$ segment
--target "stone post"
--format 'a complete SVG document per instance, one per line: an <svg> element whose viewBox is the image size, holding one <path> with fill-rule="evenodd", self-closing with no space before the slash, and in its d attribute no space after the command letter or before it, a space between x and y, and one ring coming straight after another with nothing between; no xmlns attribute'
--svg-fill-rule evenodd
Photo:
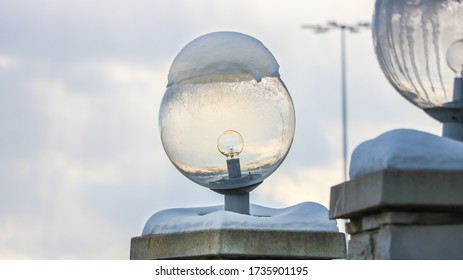
<svg viewBox="0 0 463 280"><path fill-rule="evenodd" d="M337 232L316 232L261 230L231 230L211 230L135 237L131 239L130 259L135 260L160 259L334 259L345 258L346 252L345 234Z"/></svg>
<svg viewBox="0 0 463 280"><path fill-rule="evenodd" d="M358 177L345 183L332 187L331 192L329 215L331 219L349 219L346 228L347 232L350 236L347 259L463 259L463 172L459 171L405 170L383 170Z"/></svg>
<svg viewBox="0 0 463 280"><path fill-rule="evenodd" d="M345 234L339 231L336 222L328 219L328 209L322 205L314 202L305 202L285 208L272 208L256 205L251 205L251 215L244 215L224 210L222 205L206 207L165 209L152 215L146 223L141 236L131 239L130 259L333 259L346 258L346 243Z"/></svg>

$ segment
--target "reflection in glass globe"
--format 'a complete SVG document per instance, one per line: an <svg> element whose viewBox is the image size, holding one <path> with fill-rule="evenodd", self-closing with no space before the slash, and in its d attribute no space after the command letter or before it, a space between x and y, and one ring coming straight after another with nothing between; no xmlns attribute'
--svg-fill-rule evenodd
<svg viewBox="0 0 463 280"><path fill-rule="evenodd" d="M226 128L232 127L246 136L246 147L240 155L242 173L261 174L258 181L248 182L254 184L260 182L274 171L283 161L291 145L295 129L293 104L284 84L276 77L262 78L259 83L254 80L235 82L201 83L192 83L175 84L167 89L161 107L159 123L161 131L161 139L166 152L173 163L182 173L195 182L204 186L212 188L226 188L215 183L227 175L227 168L223 155L230 157L237 155L240 149L239 145L234 147L232 153L226 150L228 144L240 137L224 137L223 142L225 146L221 154L217 152L217 135L221 135Z"/></svg>
<svg viewBox="0 0 463 280"><path fill-rule="evenodd" d="M228 130L219 136L217 143L217 147L220 152L221 153L226 157L230 159L235 157L239 155L242 151L244 147L244 144L242 136L236 131L232 130Z"/></svg>
<svg viewBox="0 0 463 280"><path fill-rule="evenodd" d="M453 72L445 63L447 50L455 41L463 38L463 30L461 22L463 15L463 2L458 0L376 0L372 29L375 52L384 73L392 85L408 100L423 109L443 106L447 103L452 101L453 95L454 71L460 72L461 65L452 66Z"/></svg>
<svg viewBox="0 0 463 280"><path fill-rule="evenodd" d="M458 77L462 76L463 72L463 39L460 39L451 44L447 51L446 58L448 66L453 70Z"/></svg>
<svg viewBox="0 0 463 280"><path fill-rule="evenodd" d="M295 114L292 100L285 86L279 77L278 65L272 55L258 40L243 34L232 32L219 32L205 35L191 42L180 52L172 65L169 75L169 83L163 98L159 115L159 125L162 143L169 158L181 173L196 183L216 191L255 187L277 169L286 156L291 146L295 130ZM236 159L233 170L239 170L235 176L229 176L228 163Z"/></svg>

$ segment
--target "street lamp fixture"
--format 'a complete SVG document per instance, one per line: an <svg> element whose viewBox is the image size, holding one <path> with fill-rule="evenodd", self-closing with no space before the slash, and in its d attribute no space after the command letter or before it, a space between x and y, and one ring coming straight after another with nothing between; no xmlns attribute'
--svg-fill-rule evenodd
<svg viewBox="0 0 463 280"><path fill-rule="evenodd" d="M341 93L342 101L341 99L342 109L342 147L343 169L343 177L344 181L347 181L347 168L348 146L348 136L347 103L347 93L346 70L346 37L345 35L346 31L352 33L357 33L363 30L370 28L370 22L359 22L355 24L341 24L337 22L333 21L329 21L325 24L311 25L302 25L302 29L308 29L312 30L317 34L326 33L333 30L341 30Z"/></svg>
<svg viewBox="0 0 463 280"><path fill-rule="evenodd" d="M415 105L422 109L433 118L443 123L443 136L458 140L463 142L463 80L462 76L463 54L463 30L460 25L463 17L463 2L459 0L425 0L417 1L377 0L373 20L373 38L376 55L383 71L389 81L402 96Z"/></svg>
<svg viewBox="0 0 463 280"><path fill-rule="evenodd" d="M295 133L295 115L293 103L289 93L279 76L279 66L272 54L261 42L251 36L234 32L217 32L204 35L192 41L182 49L173 62L169 72L169 82L162 101L159 116L159 126L162 144L170 160L180 172L195 183L208 188L225 196L225 210L249 215L249 193L280 166L289 151Z"/></svg>

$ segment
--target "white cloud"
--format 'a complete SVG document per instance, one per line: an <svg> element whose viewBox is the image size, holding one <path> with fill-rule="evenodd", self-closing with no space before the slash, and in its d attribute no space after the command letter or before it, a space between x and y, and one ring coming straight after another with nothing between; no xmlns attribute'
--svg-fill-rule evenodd
<svg viewBox="0 0 463 280"><path fill-rule="evenodd" d="M125 237L124 232L119 230L115 225L110 223L98 214L90 212L77 202L70 192L64 190L57 194L60 200L47 199L48 205L44 205L34 213L27 215L13 215L3 220L0 230L1 234L0 239L0 259L39 259L43 258L52 259L79 259L84 258L99 259L108 259L119 258L126 253L126 245L118 241ZM47 213L44 209L52 210Z"/></svg>
<svg viewBox="0 0 463 280"><path fill-rule="evenodd" d="M135 212L143 219L142 212L122 208L108 215L100 210L109 204L111 209L117 209L118 197L128 190L122 185L127 184L134 193L144 190L137 186L153 184L153 172L162 173L164 163L158 159L163 151L157 136L157 110L165 83L160 74L145 65L121 61L95 61L72 66L73 70L57 77L29 79L30 95L37 99L38 112L46 119L47 127L45 140L35 158L19 159L8 163L13 181L9 187L14 188L20 182L17 178L25 176L33 178L31 185L27 186L32 202L22 206L29 211L10 212L0 230L5 247L0 258L125 258L128 254L128 239L142 228L121 229L114 221L126 219L124 212ZM99 80L107 91L75 89L70 82L74 76L88 83L94 78ZM106 197L107 201L101 201L98 206L92 201L91 196ZM13 198L22 203L27 203L25 199L19 199L20 193L15 191ZM157 183L162 184L166 177L161 175ZM104 186L114 186L110 191ZM154 89L161 89L157 95ZM132 201L132 206L140 202Z"/></svg>
<svg viewBox="0 0 463 280"><path fill-rule="evenodd" d="M331 187L341 182L341 166L340 162L334 162L327 166L302 166L299 168L294 168L290 171L286 172L282 174L277 171L259 187L256 193L258 200L268 200L280 206L284 206L293 205L305 201L314 201L322 204L329 208L329 193Z"/></svg>
<svg viewBox="0 0 463 280"><path fill-rule="evenodd" d="M21 64L21 60L17 57L0 53L0 69L10 69L19 67Z"/></svg>

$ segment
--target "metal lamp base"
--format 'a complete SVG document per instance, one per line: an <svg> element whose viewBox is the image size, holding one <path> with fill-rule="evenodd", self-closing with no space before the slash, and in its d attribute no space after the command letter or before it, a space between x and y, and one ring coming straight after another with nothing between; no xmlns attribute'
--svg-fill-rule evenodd
<svg viewBox="0 0 463 280"><path fill-rule="evenodd" d="M256 188L256 187L262 183L262 176L259 174L251 174L250 172L246 174L242 174L241 171L239 158L227 159L227 165L228 175L217 181L216 182L216 188L210 188L214 191L224 195L224 210L241 214L250 215L250 197L249 192Z"/></svg>
<svg viewBox="0 0 463 280"><path fill-rule="evenodd" d="M429 115L435 119L443 123L443 136L449 138L460 141L463 141L463 77L457 77L454 81L453 101L444 104L440 107L427 108L423 110Z"/></svg>
<svg viewBox="0 0 463 280"><path fill-rule="evenodd" d="M228 194L224 195L224 201L225 203L224 210L246 215L250 215L250 197L249 192L245 192L247 193L235 194Z"/></svg>
<svg viewBox="0 0 463 280"><path fill-rule="evenodd" d="M449 138L460 141L463 141L463 123L452 122L448 122L443 124L443 136Z"/></svg>

